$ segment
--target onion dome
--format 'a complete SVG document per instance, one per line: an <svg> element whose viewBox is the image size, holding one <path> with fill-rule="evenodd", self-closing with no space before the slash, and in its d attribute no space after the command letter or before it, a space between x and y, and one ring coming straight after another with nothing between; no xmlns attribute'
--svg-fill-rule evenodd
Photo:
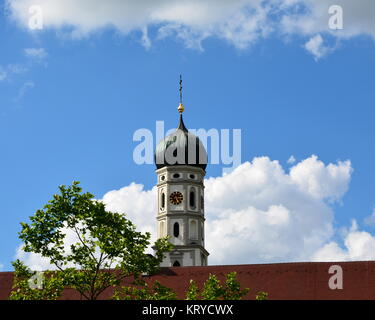
<svg viewBox="0 0 375 320"><path fill-rule="evenodd" d="M155 155L155 162L157 169L169 166L187 165L201 168L204 170L206 169L208 160L207 153L202 143L198 137L188 131L184 123L182 114L184 111L184 107L182 103L180 103L178 110L180 114L180 120L179 125L175 132L169 135L159 142L156 148Z"/></svg>

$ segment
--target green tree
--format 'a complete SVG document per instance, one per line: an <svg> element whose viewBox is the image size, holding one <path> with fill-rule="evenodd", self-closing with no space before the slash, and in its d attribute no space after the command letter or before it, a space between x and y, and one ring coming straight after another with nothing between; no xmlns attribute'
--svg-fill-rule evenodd
<svg viewBox="0 0 375 320"><path fill-rule="evenodd" d="M186 300L198 300L199 296L199 289L195 281L194 280L190 280L189 286L187 291L186 294Z"/></svg>
<svg viewBox="0 0 375 320"><path fill-rule="evenodd" d="M250 290L249 288L241 289L241 285L240 284L238 280L237 282L237 273L235 272L231 272L233 273L228 273L226 276L226 282L224 288L223 299L226 300L241 300Z"/></svg>
<svg viewBox="0 0 375 320"><path fill-rule="evenodd" d="M15 270L14 275L13 289L10 296L10 300L55 300L60 297L64 289L64 280L61 276L61 272L53 271L40 273L32 271L23 264L20 260L17 260L12 263Z"/></svg>
<svg viewBox="0 0 375 320"><path fill-rule="evenodd" d="M237 279L237 275L236 272L231 272L226 275L226 280L223 285L216 275L210 274L208 278L205 282L201 291L194 280L190 280L190 284L186 293L186 299L189 300L240 300L249 292L249 288L242 289L240 284Z"/></svg>
<svg viewBox="0 0 375 320"><path fill-rule="evenodd" d="M55 194L44 208L36 212L34 216L30 217L31 223L21 223L20 239L24 241L24 251L40 254L49 259L50 263L60 272L59 277L67 287L77 290L85 299L95 300L107 288L120 285L122 279L129 276L137 276L143 273L151 274L156 271L165 254L172 247L167 238L157 240L154 245L156 256L146 254L146 250L150 243L150 234L137 232L134 224L121 214L107 211L103 203L95 200L92 194L83 192L77 181L70 186L59 186L60 194ZM19 295L26 291L20 286ZM70 240L66 235L70 233Z"/></svg>
<svg viewBox="0 0 375 320"><path fill-rule="evenodd" d="M216 275L210 274L204 285L203 289L201 293L202 300L219 300L223 299L224 291L225 291L221 283L217 278Z"/></svg>
<svg viewBox="0 0 375 320"><path fill-rule="evenodd" d="M155 281L152 286L143 280L137 280L133 282L133 286L125 286L121 288L117 288L114 295L113 299L116 300L177 300L177 295L172 289L162 285L159 281Z"/></svg>

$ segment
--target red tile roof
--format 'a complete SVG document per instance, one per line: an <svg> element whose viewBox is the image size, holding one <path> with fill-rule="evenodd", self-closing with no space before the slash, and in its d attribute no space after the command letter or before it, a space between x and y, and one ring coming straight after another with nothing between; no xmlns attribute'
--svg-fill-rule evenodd
<svg viewBox="0 0 375 320"><path fill-rule="evenodd" d="M375 260L366 262L306 263L287 263L244 265L233 265L198 267L180 267L162 268L159 274L146 278L150 281L158 280L164 285L173 289L183 299L190 279L194 279L201 286L210 273L217 275L219 279L224 280L225 274L233 271L237 271L237 277L243 288L247 287L251 289L245 299L253 299L258 291L264 291L269 293L269 299L306 299L310 300L317 299L375 299ZM327 283L332 275L327 272L332 265L340 265L343 270L343 290L331 290ZM0 299L7 299L11 290L13 276L12 272L2 272L0 276ZM62 299L80 299L79 294L72 290L66 290ZM103 299L107 299L113 294L110 288L99 297Z"/></svg>

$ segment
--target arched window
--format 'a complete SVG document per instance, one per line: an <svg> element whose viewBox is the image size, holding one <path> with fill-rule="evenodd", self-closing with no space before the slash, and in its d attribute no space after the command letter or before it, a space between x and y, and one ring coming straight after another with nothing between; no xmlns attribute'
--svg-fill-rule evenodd
<svg viewBox="0 0 375 320"><path fill-rule="evenodd" d="M162 192L161 199L161 206L164 210L165 206L165 194L166 193Z"/></svg>
<svg viewBox="0 0 375 320"><path fill-rule="evenodd" d="M173 264L173 267L180 267L181 266L179 261L175 261Z"/></svg>
<svg viewBox="0 0 375 320"><path fill-rule="evenodd" d="M179 224L177 221L174 225L173 230L174 237L178 237L180 232L179 228Z"/></svg>
<svg viewBox="0 0 375 320"><path fill-rule="evenodd" d="M195 240L199 239L198 238L197 222L195 220L191 220L190 222L189 229L190 239Z"/></svg>
<svg viewBox="0 0 375 320"><path fill-rule="evenodd" d="M190 197L189 201L190 205L191 208L195 208L196 204L195 193L194 189L191 189L190 193Z"/></svg>

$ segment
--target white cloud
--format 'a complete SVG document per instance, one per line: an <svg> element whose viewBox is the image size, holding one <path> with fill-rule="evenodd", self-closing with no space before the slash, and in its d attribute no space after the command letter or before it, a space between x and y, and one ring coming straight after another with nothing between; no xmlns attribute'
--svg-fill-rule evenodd
<svg viewBox="0 0 375 320"><path fill-rule="evenodd" d="M375 10L375 3L371 0L359 0L355 1L349 0L337 0L333 1L319 0L296 0L291 2L293 7L302 6L308 10L300 10L282 17L282 25L285 32L308 35L315 34L322 32L328 32L333 35L344 38L365 34L375 38L375 21L373 18ZM343 10L343 30L331 30L328 25L329 19L332 15L328 11L329 7L333 5L340 6Z"/></svg>
<svg viewBox="0 0 375 320"><path fill-rule="evenodd" d="M20 245L17 249L16 251L15 258L19 259L25 263L31 270L36 271L52 270L57 269L53 266L49 263L49 259L41 256L40 254L31 253L27 253L23 251L23 245Z"/></svg>
<svg viewBox="0 0 375 320"><path fill-rule="evenodd" d="M268 157L256 158L251 162L245 162L230 173L220 177L207 179L205 183L206 221L206 246L210 253L209 264L230 264L309 260L330 242L335 233L333 225L334 213L330 205L331 201L340 201L346 192L350 181L352 169L349 161L325 165L315 155L296 164L286 173L278 161L271 161ZM106 193L102 199L108 210L126 213L127 217L136 224L139 230L151 232L155 241L156 217L156 188L146 191L142 185L133 183L126 187ZM36 261L30 260L34 265Z"/></svg>
<svg viewBox="0 0 375 320"><path fill-rule="evenodd" d="M309 260L310 256L334 235L333 220L333 212L327 202L341 199L347 189L350 179L351 167L349 162L325 165L314 156L298 163L290 169L290 173L285 172L278 161L271 161L268 157L256 158L251 162L244 163L230 174L217 178L211 178L206 181L207 222L207 246L211 254L210 263L218 264L225 263L248 263ZM270 216L279 218L270 220Z"/></svg>
<svg viewBox="0 0 375 320"><path fill-rule="evenodd" d="M313 254L311 260L317 262L327 262L342 261L346 261L348 260L348 256L346 252L335 242L330 242Z"/></svg>
<svg viewBox="0 0 375 320"><path fill-rule="evenodd" d="M151 27L158 29L156 39L172 36L182 40L188 47L202 49L202 41L207 38L212 37L223 39L238 48L243 49L247 48L259 39L273 33L283 37L287 35L300 35L316 41L310 43L307 47L315 47L315 51L322 55L323 46L316 48L319 41L318 34L326 33L339 38L347 38L358 35L365 34L375 37L375 21L373 17L375 6L374 0L337 0L330 4L325 0L187 0L183 1L169 0L152 1L148 0L108 0L104 1L98 0L40 0L36 3L43 9L43 24L46 29L63 29L76 38L87 36L99 30L111 27L124 35L134 31L141 33L142 42L146 47L150 46L152 41L147 34L147 29ZM10 16L19 24L27 28L30 17L29 12L30 6L35 5L35 0L7 0ZM328 26L329 17L328 10L329 5L341 5L344 10L344 30L331 30Z"/></svg>
<svg viewBox="0 0 375 320"><path fill-rule="evenodd" d="M157 212L156 199L156 186L151 190L145 190L143 185L133 183L128 186L122 188L118 190L111 191L105 194L102 200L106 205L107 209L114 212L125 213L127 218L131 220L136 225L138 230L142 232L151 232L155 238L156 212Z"/></svg>
<svg viewBox="0 0 375 320"><path fill-rule="evenodd" d="M41 60L47 57L48 55L45 49L43 48L27 48L23 50L26 56L34 59Z"/></svg>
<svg viewBox="0 0 375 320"><path fill-rule="evenodd" d="M4 267L4 266L1 262L0 264L0 271L2 271Z"/></svg>
<svg viewBox="0 0 375 320"><path fill-rule="evenodd" d="M352 228L348 231L344 237L344 248L340 247L338 243L333 241L327 244L320 249L315 252L312 257L312 261L362 261L375 260L375 237L369 233L364 231L359 231L355 219L352 224Z"/></svg>
<svg viewBox="0 0 375 320"><path fill-rule="evenodd" d="M341 201L348 189L352 172L350 161L325 164L314 155L297 163L287 173L277 161L271 161L268 157L254 158L252 162L245 162L230 173L220 177L209 178L205 181L206 223L206 247L211 254L209 258L209 264L230 264L302 261L342 261L375 259L375 237L368 232L360 231L354 219L351 228L343 231L334 228L334 214L331 203ZM102 199L108 210L124 213L143 232L151 232L153 241L155 240L156 218L156 187L146 191L142 185L133 183L128 186L106 193ZM38 255L26 254L19 250L18 256L36 269L41 270L49 264ZM338 235L343 237L342 245L332 239ZM68 237L68 243L74 240Z"/></svg>
<svg viewBox="0 0 375 320"><path fill-rule="evenodd" d="M78 38L86 36L101 29L113 28L124 34L134 31L142 32L142 38L146 40L147 28L153 26L159 28L163 36L172 32L176 34L178 38L185 40L187 44L202 40L210 36L214 36L226 39L239 47L246 47L266 30L267 9L262 6L262 0L208 0L204 1L190 0L185 1L165 0L159 1L141 0L137 1L125 0L83 0L79 1L65 0L39 0L38 5L43 9L43 24L45 28L66 29L70 28L72 36ZM27 28L30 17L29 8L36 3L32 0L6 0L12 17L22 26ZM143 41L147 47L150 41ZM245 5L250 7L243 11Z"/></svg>
<svg viewBox="0 0 375 320"><path fill-rule="evenodd" d="M330 48L324 45L324 41L321 35L319 34L313 37L308 41L307 41L304 48L314 56L315 60L318 60L325 56L331 51Z"/></svg>
<svg viewBox="0 0 375 320"><path fill-rule="evenodd" d="M337 201L341 199L348 189L348 183L350 180L352 169L350 161L338 161L338 164L331 164L325 165L322 161L318 160L317 156L313 155L312 157L302 161L290 169L290 177L294 184L298 186L304 192L308 193L313 198L322 200L327 199Z"/></svg>
<svg viewBox="0 0 375 320"><path fill-rule="evenodd" d="M221 177L207 179L205 183L206 221L206 246L211 254L209 260L209 264L226 264L299 261L315 259L318 251L325 247L336 233L333 226L334 213L330 205L334 201L340 201L348 189L352 171L350 161L324 165L315 155L294 165L287 174L278 161L271 161L268 157L257 158L241 165L232 172ZM150 231L155 237L156 221L156 188L146 191L142 185L133 183L129 186L106 193L103 198L109 210L126 213L128 218L134 222L142 231ZM335 250L331 256L339 259ZM336 243L337 251L344 251ZM343 254L340 260L348 258ZM354 227L349 231L354 232Z"/></svg>

